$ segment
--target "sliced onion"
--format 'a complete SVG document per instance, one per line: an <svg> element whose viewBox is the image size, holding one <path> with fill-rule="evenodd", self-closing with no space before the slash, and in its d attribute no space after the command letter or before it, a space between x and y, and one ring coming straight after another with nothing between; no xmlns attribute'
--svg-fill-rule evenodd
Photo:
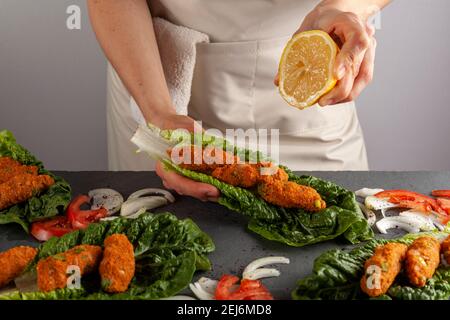
<svg viewBox="0 0 450 320"><path fill-rule="evenodd" d="M365 203L364 203L367 208L371 210L380 210L393 208L397 207L397 205L390 202L385 199L378 198L374 196L369 196L365 198Z"/></svg>
<svg viewBox="0 0 450 320"><path fill-rule="evenodd" d="M422 213L409 210L410 211L404 211L399 214L401 216L408 217L412 217L422 222L421 231L431 231L436 229L433 222L429 217Z"/></svg>
<svg viewBox="0 0 450 320"><path fill-rule="evenodd" d="M164 197L158 196L150 196L146 197L131 199L125 201L122 205L120 215L123 216L130 216L136 213L140 210L143 209L147 210L162 206L167 204L168 200Z"/></svg>
<svg viewBox="0 0 450 320"><path fill-rule="evenodd" d="M165 298L158 299L161 300L196 300L196 299L190 296L182 295L178 295L174 296Z"/></svg>
<svg viewBox="0 0 450 320"><path fill-rule="evenodd" d="M88 195L92 200L91 210L95 210L102 207L108 210L108 215L112 215L119 211L124 200L121 194L115 190L107 188L100 188L89 191Z"/></svg>
<svg viewBox="0 0 450 320"><path fill-rule="evenodd" d="M153 195L151 196L157 195L161 195L165 197L169 202L173 203L175 200L174 196L168 191L163 189L157 188L147 188L136 191L129 196L127 200L143 197L141 196Z"/></svg>
<svg viewBox="0 0 450 320"><path fill-rule="evenodd" d="M127 216L125 216L129 219L135 219L142 215L143 214L144 214L148 211L144 208L139 209L136 213L135 213L131 215Z"/></svg>
<svg viewBox="0 0 450 320"><path fill-rule="evenodd" d="M105 217L100 219L100 221L111 221L116 219L120 217L117 216L112 216L108 217Z"/></svg>
<svg viewBox="0 0 450 320"><path fill-rule="evenodd" d="M369 209L363 204L358 202L358 204L361 210L364 214L366 218L369 225L371 226L375 224L376 222L376 215L373 211Z"/></svg>
<svg viewBox="0 0 450 320"><path fill-rule="evenodd" d="M420 211L416 211L413 209L410 210L401 212L400 215L403 216L415 216L422 217L427 219L429 224L430 230L434 230L433 226L435 226L438 230L443 231L445 228L444 224L442 223L438 213L433 212L429 212L425 213Z"/></svg>
<svg viewBox="0 0 450 320"><path fill-rule="evenodd" d="M382 219L376 223L377 227L381 234L386 234L388 229L398 228L402 229L410 233L416 233L420 232L423 226L423 221L415 217L397 216L392 217L387 217Z"/></svg>
<svg viewBox="0 0 450 320"><path fill-rule="evenodd" d="M384 189L380 189L374 188L376 189L368 188L362 188L362 189L355 191L355 195L361 197L365 198L369 196L373 196L380 192L384 191Z"/></svg>
<svg viewBox="0 0 450 320"><path fill-rule="evenodd" d="M39 289L37 283L37 273L35 272L29 271L14 279L14 281L15 285L20 292L34 292L39 291Z"/></svg>
<svg viewBox="0 0 450 320"><path fill-rule="evenodd" d="M280 276L281 272L276 269L272 268L259 268L252 271L250 271L246 273L244 271L243 277L244 279L255 280L261 279L263 278L276 277Z"/></svg>
<svg viewBox="0 0 450 320"><path fill-rule="evenodd" d="M273 256L269 257L266 257L258 259L252 262L244 269L243 275L244 279L248 273L253 271L259 268L267 265L276 264L289 264L290 262L289 258L278 256L271 257Z"/></svg>
<svg viewBox="0 0 450 320"><path fill-rule="evenodd" d="M215 293L218 282L218 280L216 280L204 277L202 277L197 281L200 286L201 286L203 290L213 295Z"/></svg>
<svg viewBox="0 0 450 320"><path fill-rule="evenodd" d="M201 300L214 300L214 296L211 294L205 291L198 283L198 282L193 283L195 284L189 284L189 286L191 290L195 295L195 296Z"/></svg>

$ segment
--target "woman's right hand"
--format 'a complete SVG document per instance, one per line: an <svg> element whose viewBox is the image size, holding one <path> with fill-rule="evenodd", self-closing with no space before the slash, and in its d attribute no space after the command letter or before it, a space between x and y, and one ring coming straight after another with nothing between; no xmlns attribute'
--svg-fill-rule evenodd
<svg viewBox="0 0 450 320"><path fill-rule="evenodd" d="M208 184L194 181L178 174L173 171L167 170L161 162L157 162L156 167L156 172L161 179L164 186L166 188L174 191L181 195L191 196L203 201L217 201L220 194L219 190L213 186ZM187 116L173 114L160 119L154 119L153 125L154 124L162 129L186 129L192 132L194 130L195 122L193 119Z"/></svg>

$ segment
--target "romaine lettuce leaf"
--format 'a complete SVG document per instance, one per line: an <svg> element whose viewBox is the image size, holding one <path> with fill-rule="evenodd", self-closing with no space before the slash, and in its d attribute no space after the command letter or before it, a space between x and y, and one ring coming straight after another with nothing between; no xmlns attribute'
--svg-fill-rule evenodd
<svg viewBox="0 0 450 320"><path fill-rule="evenodd" d="M215 249L214 243L209 236L205 233L190 219L179 220L173 215L169 213L152 214L147 212L136 219L119 218L114 220L91 224L87 229L73 232L58 238L54 237L40 246L36 259L27 268L27 272L34 270L38 260L63 252L79 244L103 245L104 239L109 235L116 233L124 233L133 244L135 249L136 269L135 276L126 292L118 294L109 294L102 291L99 276L94 274L82 278L82 288L78 290L56 290L48 293L38 292L20 293L16 292L0 295L0 299L134 299L158 299L174 295L186 287L192 280L193 274L198 270L209 270L211 265L207 255Z"/></svg>
<svg viewBox="0 0 450 320"><path fill-rule="evenodd" d="M54 175L43 167L42 162L38 160L26 149L17 143L11 132L4 130L0 132L0 157L9 157L14 159L25 165L33 165L39 167L39 174L46 174L52 176L56 183L43 193L36 195L24 202L0 211L0 224L15 223L19 224L28 232L29 226L32 222L57 215L64 212L65 208L71 199L71 189L68 183L63 179Z"/></svg>
<svg viewBox="0 0 450 320"><path fill-rule="evenodd" d="M244 215L249 218L249 229L268 239L278 241L289 245L298 247L336 238L342 237L351 243L355 243L373 238L373 232L362 213L356 202L354 193L343 188L331 182L308 176L297 176L286 168L290 180L300 184L312 186L318 191L327 203L327 208L317 213L312 213L299 209L286 209L268 203L253 190L235 187L220 181L208 175L184 169L171 162L167 152L169 148L180 147L191 144L216 147L238 155L241 160L254 162L259 161L270 161L270 159L259 152L238 148L222 138L208 135L204 133L191 133L186 130L161 130L153 126L141 125L130 140L142 151L147 152L150 156L164 163L165 167L191 179L213 185L219 189L221 193L219 203L228 208Z"/></svg>
<svg viewBox="0 0 450 320"><path fill-rule="evenodd" d="M249 218L248 229L268 239L298 247L333 239L341 236L351 243L356 243L373 238L373 232L357 205L354 193L331 182L310 176L298 176L283 166L289 176L289 180L315 188L327 203L327 208L317 213L312 213L299 209L287 209L270 204L250 190L229 185L205 174L184 169L164 158L163 162L167 168L191 179L213 185L220 190L221 194L218 202L231 210L241 213Z"/></svg>

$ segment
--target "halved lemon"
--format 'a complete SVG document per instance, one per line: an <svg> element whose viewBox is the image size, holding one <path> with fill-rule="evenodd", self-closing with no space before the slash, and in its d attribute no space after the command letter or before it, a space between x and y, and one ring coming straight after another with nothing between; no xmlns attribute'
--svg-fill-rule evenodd
<svg viewBox="0 0 450 320"><path fill-rule="evenodd" d="M320 98L333 89L337 81L333 73L336 56L339 52L339 48L332 38L325 32L318 30L313 30L300 33L294 36L287 44L282 55L279 66L279 89L282 96L289 104L300 109L314 105Z"/></svg>

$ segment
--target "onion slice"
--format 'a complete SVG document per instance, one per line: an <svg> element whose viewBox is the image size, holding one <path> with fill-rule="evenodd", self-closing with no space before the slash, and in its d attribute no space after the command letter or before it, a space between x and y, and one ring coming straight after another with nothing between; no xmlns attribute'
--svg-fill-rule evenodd
<svg viewBox="0 0 450 320"><path fill-rule="evenodd" d="M111 221L116 219L120 217L117 216L112 216L108 217L105 217L100 219L100 221Z"/></svg>
<svg viewBox="0 0 450 320"><path fill-rule="evenodd" d="M267 265L276 264L289 264L290 262L289 258L278 256L272 256L270 257L266 257L258 259L257 259L249 264L244 270L243 274L243 278L247 278L247 276L249 273L254 271L259 268Z"/></svg>
<svg viewBox="0 0 450 320"><path fill-rule="evenodd" d="M382 219L376 223L377 228L382 234L386 234L388 229L399 228L404 230L410 233L419 233L422 229L426 227L423 220L416 217L406 216L394 216L392 217L387 217Z"/></svg>
<svg viewBox="0 0 450 320"><path fill-rule="evenodd" d="M355 195L361 197L365 198L369 196L373 196L380 192L384 191L384 189L374 188L375 189L369 188L362 188L362 189L355 191Z"/></svg>
<svg viewBox="0 0 450 320"><path fill-rule="evenodd" d="M201 286L203 290L213 295L215 294L216 289L218 282L218 280L216 280L204 277L202 277L197 281L200 286Z"/></svg>
<svg viewBox="0 0 450 320"><path fill-rule="evenodd" d="M416 211L413 209L410 210L401 212L399 216L413 216L420 217L424 218L428 220L428 226L430 230L434 230L435 226L438 230L443 231L445 228L444 224L442 223L438 213L433 212L425 213L420 211Z"/></svg>
<svg viewBox="0 0 450 320"><path fill-rule="evenodd" d="M140 198L130 199L126 201L122 204L120 215L123 216L131 216L135 214L142 209L148 210L168 204L168 200L164 197L158 196L148 196Z"/></svg>
<svg viewBox="0 0 450 320"><path fill-rule="evenodd" d="M205 291L199 284L200 283L196 282L193 284L189 284L189 286L191 290L195 295L195 296L201 300L214 300L214 295L210 293Z"/></svg>
<svg viewBox="0 0 450 320"><path fill-rule="evenodd" d="M135 219L137 218L143 214L147 213L147 210L144 208L139 209L136 213L135 213L126 217L129 219Z"/></svg>
<svg viewBox="0 0 450 320"><path fill-rule="evenodd" d="M116 213L120 210L122 204L123 204L124 200L121 194L115 190L107 188L101 188L97 189L89 190L88 195L92 200L91 210L96 210L102 207L108 211L108 215L112 215Z"/></svg>
<svg viewBox="0 0 450 320"><path fill-rule="evenodd" d="M245 279L254 280L262 279L263 278L276 277L280 276L281 272L276 269L272 268L259 268L252 271L248 271L248 272L243 274L243 278Z"/></svg>
<svg viewBox="0 0 450 320"><path fill-rule="evenodd" d="M365 203L364 203L367 208L371 210L380 210L393 208L397 207L397 205L390 202L385 199L378 198L374 196L369 196L365 198Z"/></svg>
<svg viewBox="0 0 450 320"><path fill-rule="evenodd" d="M363 204L359 202L358 203L358 204L361 210L364 214L366 218L369 225L372 226L376 223L376 215L373 211L369 209Z"/></svg>
<svg viewBox="0 0 450 320"><path fill-rule="evenodd" d="M147 195L156 196L163 196L171 203L175 202L175 199L173 195L168 191L163 189L157 188L145 188L132 193L128 198L127 200L139 198L143 196L149 196Z"/></svg>
<svg viewBox="0 0 450 320"><path fill-rule="evenodd" d="M399 213L399 215L405 217L411 217L417 219L417 220L422 222L421 231L432 231L436 229L432 220L427 216L419 212L411 211L404 211Z"/></svg>
<svg viewBox="0 0 450 320"><path fill-rule="evenodd" d="M39 289L37 283L37 273L34 271L28 271L14 279L14 283L17 289L21 292L34 292L39 291Z"/></svg>

